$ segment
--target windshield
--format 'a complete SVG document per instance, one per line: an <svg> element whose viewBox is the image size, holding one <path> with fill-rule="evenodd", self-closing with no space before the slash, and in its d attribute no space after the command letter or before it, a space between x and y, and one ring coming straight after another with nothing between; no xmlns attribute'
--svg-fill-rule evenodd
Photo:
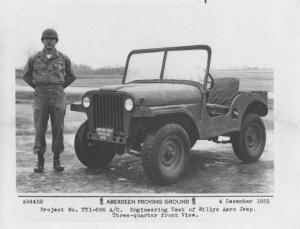
<svg viewBox="0 0 300 229"><path fill-rule="evenodd" d="M126 83L129 82L136 80L156 79L160 78L162 62L163 62L163 57L164 53L162 52L155 52L153 53L147 53L135 54L130 57L130 61L128 66L126 78Z"/></svg>
<svg viewBox="0 0 300 229"><path fill-rule="evenodd" d="M167 53L164 71L162 78L164 79L185 80L191 80L203 84L207 66L208 54L206 50L195 49L197 50L183 50L167 51ZM154 52L134 54L130 57L130 59L127 71L125 84L131 82L135 80L156 80L160 79L163 63L164 51Z"/></svg>

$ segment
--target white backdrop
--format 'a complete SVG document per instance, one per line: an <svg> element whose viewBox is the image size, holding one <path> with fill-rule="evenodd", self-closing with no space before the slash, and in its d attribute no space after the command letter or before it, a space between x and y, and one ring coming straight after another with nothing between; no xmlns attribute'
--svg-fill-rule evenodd
<svg viewBox="0 0 300 229"><path fill-rule="evenodd" d="M300 226L299 211L300 176L299 155L299 97L300 29L299 22L300 2L296 0L276 1L240 0L208 0L206 5L201 1L161 1L153 3L152 1L104 1L100 3L96 1L9 1L1 0L0 5L0 21L1 31L0 44L1 88L0 95L2 99L0 113L1 120L0 181L1 194L0 205L0 226L7 228L17 227L34 228L57 228L55 224L33 225L15 221L15 202L16 198L15 179L15 131L14 68L22 66L27 58L27 53L41 48L40 37L42 30L48 27L54 27L59 32L60 40L58 48L68 54L74 62L99 67L107 65L122 65L126 54L133 48L137 48L205 43L210 45L216 50L213 59L214 67L241 67L246 65L274 68L275 76L275 147L275 203L271 210L249 221L241 221L229 215L225 221L203 221L189 224L190 227L208 226L212 228L240 228L239 223L250 228L295 228ZM130 223L121 226L152 228L158 224L143 225ZM64 228L84 226L80 224L74 225L64 224ZM120 228L121 225L110 224L109 228ZM167 225L174 227L187 225Z"/></svg>

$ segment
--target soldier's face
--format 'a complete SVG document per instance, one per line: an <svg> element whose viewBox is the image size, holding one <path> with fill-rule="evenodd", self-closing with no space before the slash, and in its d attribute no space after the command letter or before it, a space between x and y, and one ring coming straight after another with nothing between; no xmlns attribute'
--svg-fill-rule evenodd
<svg viewBox="0 0 300 229"><path fill-rule="evenodd" d="M54 38L46 38L42 40L44 41L43 42L45 49L49 50L53 50L54 49L56 44L57 44L57 40Z"/></svg>

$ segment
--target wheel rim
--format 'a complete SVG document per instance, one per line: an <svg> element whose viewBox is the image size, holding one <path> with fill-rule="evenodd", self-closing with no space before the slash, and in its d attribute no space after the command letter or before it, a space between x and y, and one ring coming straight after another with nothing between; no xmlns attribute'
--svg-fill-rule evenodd
<svg viewBox="0 0 300 229"><path fill-rule="evenodd" d="M159 157L160 166L165 173L171 174L175 173L179 171L181 167L183 158L184 150L183 144L179 138L175 136L171 136L164 139L164 140L161 145L159 152L160 152Z"/></svg>
<svg viewBox="0 0 300 229"><path fill-rule="evenodd" d="M256 124L251 124L248 128L246 132L245 138L246 146L250 155L255 156L261 152L262 143L263 139L262 139L263 137L261 128Z"/></svg>

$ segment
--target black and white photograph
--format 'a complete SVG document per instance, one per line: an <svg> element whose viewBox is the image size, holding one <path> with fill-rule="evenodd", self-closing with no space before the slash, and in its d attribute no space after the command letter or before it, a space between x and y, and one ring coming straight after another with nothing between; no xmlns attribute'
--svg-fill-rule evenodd
<svg viewBox="0 0 300 229"><path fill-rule="evenodd" d="M212 223L226 221L229 214L231 218L240 217L240 222L229 221L225 226L247 224L250 217L263 222L267 228L282 227L284 220L280 218L278 225L270 219L287 205L299 203L299 198L292 202L292 198L300 189L294 182L299 178L299 169L290 163L297 161L296 149L299 124L291 119L297 117L297 103L295 92L299 81L292 77L298 71L290 66L299 56L295 42L299 32L296 11L300 6L297 1L289 1L285 4L280 1L239 1L233 0L166 1L39 1L2 1L0 14L4 45L1 57L11 68L5 74L8 81L3 85L2 98L9 98L6 104L10 114L1 114L1 128L11 140L0 163L7 164L1 168L9 173L1 173L1 183L10 184L8 190L1 192L1 198L6 199L5 194L9 189L16 209L14 216L22 222L34 216L29 222L46 219L55 222L67 221L112 222L199 222L205 218ZM278 199L286 183L296 186L286 198ZM292 228L299 227L300 222L294 218L296 209L290 208L291 214L283 213L294 219L288 225ZM252 221L248 226L254 226L256 221Z"/></svg>
<svg viewBox="0 0 300 229"><path fill-rule="evenodd" d="M244 30L247 34L226 41L226 32L230 38L246 26L234 18L228 20L238 26L216 31L205 18L205 5L199 3L199 9L184 8L180 5L167 7L155 6L100 6L93 9L87 5L71 6L75 13L63 23L64 13L57 15L57 26L43 29L32 28L36 35L26 34L30 42L21 54L28 54L28 59L16 69L16 183L18 192L69 193L75 192L92 193L249 193L273 193L274 180L273 139L273 74L272 57L273 47L263 33L258 39L259 29L264 29L264 24L254 24L262 27L251 30ZM49 10L40 6L33 15L31 20ZM244 11L235 14L236 19L245 20ZM70 23L76 24L73 30L62 29ZM76 16L89 12L85 19L89 24ZM227 20L217 27L226 27ZM203 33L208 26L210 32ZM151 14L157 17L149 20ZM250 11L248 17L254 16Z"/></svg>

